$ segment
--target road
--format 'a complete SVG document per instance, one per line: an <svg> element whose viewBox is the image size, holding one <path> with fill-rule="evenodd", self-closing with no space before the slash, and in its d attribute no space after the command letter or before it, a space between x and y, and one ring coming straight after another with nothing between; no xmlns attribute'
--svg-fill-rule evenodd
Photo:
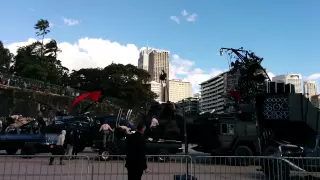
<svg viewBox="0 0 320 180"><path fill-rule="evenodd" d="M48 154L43 154L31 159L24 159L20 157L8 156L0 156L0 180L56 180L85 180L89 179L100 180L120 180L127 179L126 174L126 170L124 166L124 160L121 158L113 159L109 161L103 161L93 158L89 158L86 156L93 157L97 154L93 153L90 149L86 149L77 160L66 160L64 165L59 165L59 161L56 157L56 164L52 166L47 165L49 164ZM189 173L192 174L200 180L213 180L217 179L222 180L255 179L265 179L263 173L256 170L259 166L242 166L212 165L215 164L210 158L194 158L202 154L195 152L191 152L192 159L193 163L188 165ZM144 180L169 180L173 179L174 175L186 173L187 165L181 156L174 156L169 162L162 163L150 158L148 165L149 173L145 173L143 177Z"/></svg>

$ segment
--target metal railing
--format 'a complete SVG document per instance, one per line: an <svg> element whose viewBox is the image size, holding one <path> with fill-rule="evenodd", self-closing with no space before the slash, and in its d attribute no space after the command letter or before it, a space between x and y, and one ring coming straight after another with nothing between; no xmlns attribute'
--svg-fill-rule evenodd
<svg viewBox="0 0 320 180"><path fill-rule="evenodd" d="M55 94L65 96L76 97L86 92L68 87L66 87L55 85L32 79L24 78L10 74L7 74L0 72L0 81L1 79L0 85L4 87L10 87L22 89L31 90L51 94Z"/></svg>
<svg viewBox="0 0 320 180"><path fill-rule="evenodd" d="M231 179L242 179L246 180L251 179L285 180L294 179L320 179L320 158L290 158L268 157L234 157L200 156L173 156L148 156L148 172L143 174L143 179L148 180L162 180L178 179L176 175L185 175L187 172L198 180ZM125 156L113 156L109 155L97 156L78 156L74 159L68 156L64 156L64 165L60 165L59 157L55 156L55 163L49 166L49 159L52 155L36 155L31 158L27 156L0 156L0 180L26 180L43 179L68 180L66 179L82 180L127 179L127 171L125 167Z"/></svg>

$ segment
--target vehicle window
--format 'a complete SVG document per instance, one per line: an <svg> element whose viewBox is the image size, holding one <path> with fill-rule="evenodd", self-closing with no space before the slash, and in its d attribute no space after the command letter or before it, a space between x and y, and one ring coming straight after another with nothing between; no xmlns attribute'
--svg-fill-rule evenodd
<svg viewBox="0 0 320 180"><path fill-rule="evenodd" d="M234 133L234 125L232 124L221 124L221 132L222 134L226 134L233 135Z"/></svg>

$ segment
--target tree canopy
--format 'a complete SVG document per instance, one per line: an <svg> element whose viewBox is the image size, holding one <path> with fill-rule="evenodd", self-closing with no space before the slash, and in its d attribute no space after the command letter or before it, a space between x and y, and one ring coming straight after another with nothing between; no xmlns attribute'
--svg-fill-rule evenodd
<svg viewBox="0 0 320 180"><path fill-rule="evenodd" d="M62 62L58 59L58 55L61 51L58 47L57 43L53 38L48 42L44 42L46 36L50 31L50 24L47 20L41 19L36 22L34 27L36 36L40 37L40 40L19 48L14 56L8 49L4 47L3 43L0 40L0 72L10 73L20 77L33 79L42 81L46 84L51 84L74 88L85 91L92 91L98 89L103 89L103 96L105 96L107 100L116 99L123 105L133 109L140 110L153 101L156 96L146 85L150 78L149 73L132 65L114 64L105 67L97 68L85 68L78 70L73 70L70 72L68 68L62 65Z"/></svg>

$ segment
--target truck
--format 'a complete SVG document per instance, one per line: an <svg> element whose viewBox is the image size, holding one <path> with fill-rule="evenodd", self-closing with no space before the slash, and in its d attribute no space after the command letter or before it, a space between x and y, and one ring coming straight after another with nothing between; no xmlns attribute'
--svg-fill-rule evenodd
<svg viewBox="0 0 320 180"><path fill-rule="evenodd" d="M261 170L271 179L279 179L279 173L283 179L289 179L290 174L290 170L294 170L305 171L307 162L299 166L295 159L289 157L303 157L316 155L315 151L307 153L305 148L309 147L319 133L320 127L319 128L320 117L319 109L313 106L309 100L303 95L292 91L292 85L279 82L271 82L265 70L261 65L262 59L258 57L253 53L242 49L222 48L237 56L237 60L231 63L230 76L236 76L234 88L227 90L227 94L220 94L226 98L229 103L226 104L224 113L217 114L213 112L215 111L203 113L194 121L193 126L202 135L197 140L198 145L194 150L210 153L214 156L274 156L276 160L264 158L260 161ZM244 158L238 162L243 164L248 162Z"/></svg>
<svg viewBox="0 0 320 180"><path fill-rule="evenodd" d="M6 151L8 155L13 155L17 153L19 149L20 150L22 155L34 155L37 153L46 153L51 152L52 146L56 142L57 138L57 134L44 134L40 133L36 134L31 134L28 132L20 129L20 127L18 127L13 130L8 132L5 132L0 135L0 150L4 150Z"/></svg>

